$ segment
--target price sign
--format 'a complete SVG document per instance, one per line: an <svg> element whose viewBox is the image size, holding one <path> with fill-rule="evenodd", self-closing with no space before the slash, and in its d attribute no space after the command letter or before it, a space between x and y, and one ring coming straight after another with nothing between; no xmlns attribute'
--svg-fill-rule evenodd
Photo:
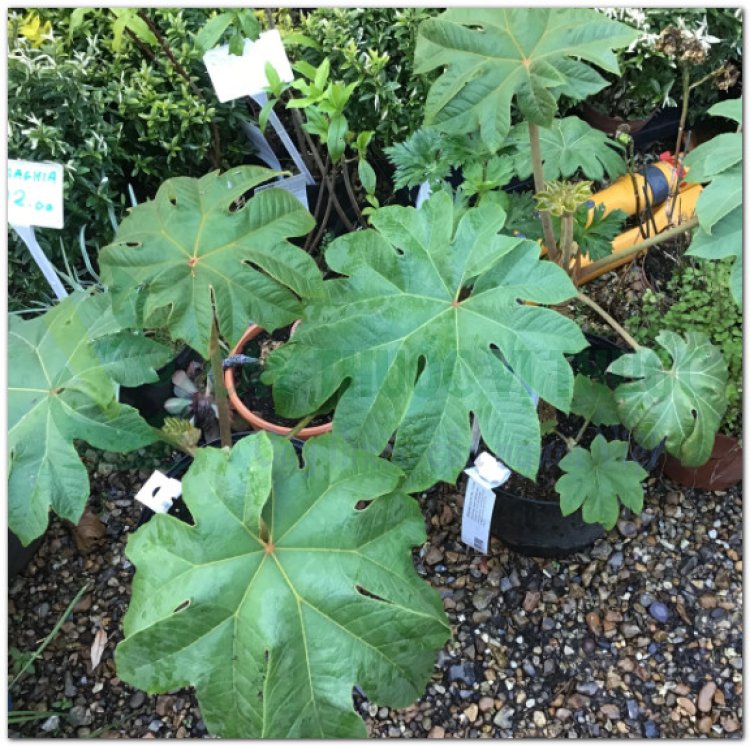
<svg viewBox="0 0 750 746"><path fill-rule="evenodd" d="M40 163L18 160L8 160L8 223L14 226L31 226L63 229L63 165L49 162Z"/></svg>

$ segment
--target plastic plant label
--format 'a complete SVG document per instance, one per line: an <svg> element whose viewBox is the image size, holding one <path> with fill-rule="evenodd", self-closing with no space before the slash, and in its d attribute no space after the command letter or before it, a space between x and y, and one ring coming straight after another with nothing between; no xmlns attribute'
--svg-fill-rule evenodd
<svg viewBox="0 0 750 746"><path fill-rule="evenodd" d="M493 509L494 509L495 497L493 490L470 476L467 485L462 516L461 533L461 539L464 543L485 554L489 551L489 534Z"/></svg>
<svg viewBox="0 0 750 746"><path fill-rule="evenodd" d="M8 223L13 226L31 226L61 229L64 225L63 206L63 165L51 162L35 162L19 160L8 160Z"/></svg>
<svg viewBox="0 0 750 746"><path fill-rule="evenodd" d="M489 546L489 534L495 499L494 489L505 483L512 473L503 463L487 452L483 452L475 459L474 466L464 471L469 477L465 497L462 518L461 538L464 543L486 554Z"/></svg>
<svg viewBox="0 0 750 746"><path fill-rule="evenodd" d="M136 495L134 498L156 513L166 513L170 508L174 500L181 495L182 487L181 481L176 479L171 478L156 470L152 474Z"/></svg>
<svg viewBox="0 0 750 746"><path fill-rule="evenodd" d="M245 40L243 56L230 54L228 44L210 50L204 55L203 60L218 98L221 103L245 96L250 96L261 92L269 85L265 72L265 67L268 62L272 65L283 82L291 82L294 76L278 30L274 29L262 33L256 41Z"/></svg>
<svg viewBox="0 0 750 746"><path fill-rule="evenodd" d="M306 185L306 177L302 174L296 174L296 175L265 184L256 188L256 192L272 188L278 188L286 190L296 197L303 205L307 209L309 209Z"/></svg>

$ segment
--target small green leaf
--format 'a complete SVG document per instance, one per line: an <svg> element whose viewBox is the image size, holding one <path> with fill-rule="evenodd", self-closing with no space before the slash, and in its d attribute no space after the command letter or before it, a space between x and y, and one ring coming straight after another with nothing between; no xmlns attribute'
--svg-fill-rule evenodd
<svg viewBox="0 0 750 746"><path fill-rule="evenodd" d="M575 378L573 397L570 411L588 420L595 425L612 425L620 423L613 391L607 386L581 374L577 374Z"/></svg>
<svg viewBox="0 0 750 746"><path fill-rule="evenodd" d="M314 87L317 89L322 91L325 87L330 73L330 60L326 57L315 72L313 79Z"/></svg>
<svg viewBox="0 0 750 746"><path fill-rule="evenodd" d="M278 98L281 94L283 85L280 77L271 62L267 62L265 66L265 72L268 83L268 87L272 95Z"/></svg>
<svg viewBox="0 0 750 746"><path fill-rule="evenodd" d="M714 437L726 407L727 366L719 350L711 344L707 336L701 333L687 333L684 339L675 333L667 330L658 333L656 341L673 359L672 367L665 368L654 350L642 347L634 353L621 356L609 366L608 371L617 375L638 380L631 383L622 383L614 391L621 420L640 444L647 448L654 448L666 438L666 450L687 466L700 466L708 460L714 444Z"/></svg>
<svg viewBox="0 0 750 746"><path fill-rule="evenodd" d="M252 40L257 40L260 34L260 26L253 10L251 9L234 10L238 22L241 29L246 38Z"/></svg>
<svg viewBox="0 0 750 746"><path fill-rule="evenodd" d="M364 189L367 194L374 194L377 182L376 175L374 170L368 161L362 158L358 163L358 175L361 183Z"/></svg>
<svg viewBox="0 0 750 746"><path fill-rule="evenodd" d="M244 51L244 46L245 40L242 34L239 30L235 30L230 37L228 45L229 53L236 56L242 56Z"/></svg>
<svg viewBox="0 0 750 746"><path fill-rule="evenodd" d="M332 162L338 162L345 152L346 144L346 136L348 132L348 123L346 118L342 115L335 115L330 118L327 139L327 145Z"/></svg>
<svg viewBox="0 0 750 746"><path fill-rule="evenodd" d="M233 17L230 12L222 12L209 19L196 35L195 40L196 46L203 52L207 51L215 46L221 39L224 33L232 23Z"/></svg>
<svg viewBox="0 0 750 746"><path fill-rule="evenodd" d="M365 738L366 730L352 703L352 687L359 685L369 698L385 706L405 707L422 694L434 668L437 651L451 635L439 595L413 569L411 550L426 540L424 521L417 502L398 490L401 472L389 462L352 448L330 434L305 443L301 467L291 442L260 432L242 439L233 449L200 449L183 480L183 498L196 523L192 526L163 513L154 517L128 541L127 555L136 567L131 604L124 620L125 639L115 651L118 677L150 693L194 685L203 717L211 734L229 738Z"/></svg>
<svg viewBox="0 0 750 746"><path fill-rule="evenodd" d="M648 473L638 464L627 460L628 444L624 441L607 442L599 433L594 439L589 452L578 445L560 461L559 468L566 473L556 481L555 487L560 497L561 513L567 517L582 506L583 519L588 523L599 523L609 530L613 528L619 516L620 502L638 515L643 507L643 487L641 483Z"/></svg>

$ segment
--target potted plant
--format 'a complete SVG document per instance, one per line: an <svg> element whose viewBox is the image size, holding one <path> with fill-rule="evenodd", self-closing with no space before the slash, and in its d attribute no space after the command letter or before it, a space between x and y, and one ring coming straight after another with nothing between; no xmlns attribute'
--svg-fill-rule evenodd
<svg viewBox="0 0 750 746"><path fill-rule="evenodd" d="M587 346L579 326L555 308L572 299L595 311L632 349L607 366L619 382L609 394L609 410L647 450L660 446L691 464L706 461L723 408L726 367L719 352L699 333L688 332L684 338L665 330L655 338L667 361L641 345L613 318L575 285L583 247L574 240L575 215L591 196L588 182L545 181L539 129L553 127L557 99L563 91L584 97L605 85L588 66L585 84L581 58L616 72L610 48L630 42L632 30L585 10L452 10L421 24L416 54L417 72L443 71L427 95L425 125L453 135L476 134L491 154L501 149L510 130L510 107L514 99L524 117L544 243L550 260L540 260L538 244L503 232L503 201L489 190L472 206L443 187L419 208L386 207L368 216L373 228L338 238L324 255L334 277L323 282L328 290L305 305L302 325L291 341L269 356L265 378L273 386L278 412L293 418L308 413L339 391L333 430L353 444L379 454L393 437L392 460L405 470L408 491L424 490L439 480L453 482L468 461L473 414L485 444L512 470L533 480L539 468L541 432L534 393L561 413L573 412L575 376L566 357ZM570 436L556 485L563 514L582 508L583 519L612 528L622 503L638 513L642 507L644 470L627 458L627 442L597 435L587 448ZM676 209L671 228L630 248L632 254L699 226L701 215L679 223ZM510 37L523 38L529 27L544 44L515 47ZM566 36L567 26L576 28L575 43ZM597 415L578 408L585 420ZM490 39L494 55L483 55Z"/></svg>

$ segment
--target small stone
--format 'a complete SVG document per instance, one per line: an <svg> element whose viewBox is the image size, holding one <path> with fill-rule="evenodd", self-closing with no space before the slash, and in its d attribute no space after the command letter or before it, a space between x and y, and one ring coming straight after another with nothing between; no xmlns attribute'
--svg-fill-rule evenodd
<svg viewBox="0 0 750 746"><path fill-rule="evenodd" d="M464 680L467 684L472 685L476 682L476 676L473 664L466 662L462 664L452 665L449 669L448 675L450 681L455 682L453 681Z"/></svg>
<svg viewBox="0 0 750 746"><path fill-rule="evenodd" d="M561 707L555 711L555 717L562 722L567 721L571 717L572 713L569 709Z"/></svg>
<svg viewBox="0 0 750 746"><path fill-rule="evenodd" d="M628 717L633 720L637 719L640 712L638 705L636 701L632 699L626 700L626 704L628 712Z"/></svg>
<svg viewBox="0 0 750 746"><path fill-rule="evenodd" d="M594 640L590 637L585 637L582 642L582 646L583 650L586 655L590 655L594 653L596 649L596 644Z"/></svg>
<svg viewBox="0 0 750 746"><path fill-rule="evenodd" d="M486 712L491 711L494 707L494 697L485 696L480 698L478 706L481 712Z"/></svg>
<svg viewBox="0 0 750 746"><path fill-rule="evenodd" d="M701 608L708 609L715 609L718 604L718 598L713 594L709 593L705 593L700 596L699 600L699 604Z"/></svg>
<svg viewBox="0 0 750 746"><path fill-rule="evenodd" d="M706 713L711 711L713 697L716 691L716 685L713 681L709 681L700 690L697 700L697 706L700 711Z"/></svg>
<svg viewBox="0 0 750 746"><path fill-rule="evenodd" d="M493 723L501 729L509 729L513 726L512 720L512 716L514 712L514 708L504 707L500 710L499 710L493 719Z"/></svg>
<svg viewBox="0 0 750 746"><path fill-rule="evenodd" d="M600 711L607 719L612 720L619 720L621 716L619 708L613 704L605 704L600 707Z"/></svg>
<svg viewBox="0 0 750 746"><path fill-rule="evenodd" d="M472 603L477 610L483 610L487 608L495 597L497 592L493 589L481 588L476 591L472 599Z"/></svg>
<svg viewBox="0 0 750 746"><path fill-rule="evenodd" d="M465 713L468 720L472 723L477 719L479 712L479 708L477 704L472 704L466 708Z"/></svg>
<svg viewBox="0 0 750 746"><path fill-rule="evenodd" d="M591 557L595 559L601 560L605 560L609 557L612 552L612 546L608 542L604 541L596 544L591 551Z"/></svg>
<svg viewBox="0 0 750 746"><path fill-rule="evenodd" d="M737 731L739 727L739 721L735 716L731 715L721 719L721 723L726 733L732 733Z"/></svg>
<svg viewBox="0 0 750 746"><path fill-rule="evenodd" d="M131 709L138 709L145 703L146 695L141 691L135 691L131 697L130 696L129 705Z"/></svg>
<svg viewBox="0 0 750 746"><path fill-rule="evenodd" d="M637 528L635 524L630 521L620 520L617 524L618 530L623 537L629 538L635 536L637 532Z"/></svg>
<svg viewBox="0 0 750 746"><path fill-rule="evenodd" d="M71 673L68 671L66 671L64 677L64 695L69 698L73 698L77 695L78 691L77 687L74 685Z"/></svg>
<svg viewBox="0 0 750 746"><path fill-rule="evenodd" d="M60 725L60 719L58 715L54 715L45 720L41 727L41 729L47 733L52 732L58 729Z"/></svg>
<svg viewBox="0 0 750 746"><path fill-rule="evenodd" d="M659 731L656 723L652 720L648 720L644 725L644 734L646 738L659 738Z"/></svg>
<svg viewBox="0 0 750 746"><path fill-rule="evenodd" d="M599 636L602 631L602 627L601 620L599 616L596 612L592 611L586 614L586 622L589 628L594 635Z"/></svg>
<svg viewBox="0 0 750 746"><path fill-rule="evenodd" d="M532 591L528 591L525 596L523 603L523 608L527 613L531 613L535 609L539 603L541 596L540 592Z"/></svg>
<svg viewBox="0 0 750 746"><path fill-rule="evenodd" d="M445 737L445 731L443 727L438 725L434 725L428 733L428 738L441 739Z"/></svg>
<svg viewBox="0 0 750 746"><path fill-rule="evenodd" d="M157 733L164 725L163 721L155 719L149 723L148 730L153 733Z"/></svg>
<svg viewBox="0 0 750 746"><path fill-rule="evenodd" d="M710 733L713 724L711 716L704 716L698 721L697 726L700 733L706 734Z"/></svg>
<svg viewBox="0 0 750 746"><path fill-rule="evenodd" d="M627 638L632 638L637 636L642 632L638 626L631 624L623 624L621 628L622 634Z"/></svg>
<svg viewBox="0 0 750 746"><path fill-rule="evenodd" d="M75 727L86 726L90 725L93 721L93 717L90 711L85 706L76 706L71 708L67 715L67 718L71 725Z"/></svg>
<svg viewBox="0 0 750 746"><path fill-rule="evenodd" d="M443 551L439 548L431 545L425 556L424 562L431 566L436 564L443 559Z"/></svg>
<svg viewBox="0 0 750 746"><path fill-rule="evenodd" d="M541 728L546 725L546 717L542 711L537 710L533 712L532 718L534 723L536 727Z"/></svg>
<svg viewBox="0 0 750 746"><path fill-rule="evenodd" d="M623 552L617 551L611 555L607 563L610 568L615 571L619 570L622 566L624 562L624 557Z"/></svg>
<svg viewBox="0 0 750 746"><path fill-rule="evenodd" d="M595 682L584 682L576 685L576 692L589 696L594 696L599 690L599 685Z"/></svg>
<svg viewBox="0 0 750 746"><path fill-rule="evenodd" d="M669 619L669 611L665 604L655 600L649 607L649 614L658 622L662 624L667 622Z"/></svg>
<svg viewBox="0 0 750 746"><path fill-rule="evenodd" d="M696 709L695 705L689 698L685 697L678 697L676 701L679 706L686 712L691 716L696 715Z"/></svg>
<svg viewBox="0 0 750 746"><path fill-rule="evenodd" d="M36 609L37 615L41 618L45 618L49 614L50 606L48 602L42 602Z"/></svg>

